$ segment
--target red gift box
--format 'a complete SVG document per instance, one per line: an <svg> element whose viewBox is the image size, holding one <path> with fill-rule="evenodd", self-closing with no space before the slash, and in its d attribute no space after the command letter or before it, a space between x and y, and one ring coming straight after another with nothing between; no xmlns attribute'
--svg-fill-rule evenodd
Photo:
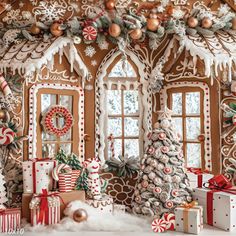
<svg viewBox="0 0 236 236"><path fill-rule="evenodd" d="M21 209L19 208L10 208L8 209L1 209L0 212L0 232L5 233L12 233L16 232L20 229L21 219Z"/></svg>

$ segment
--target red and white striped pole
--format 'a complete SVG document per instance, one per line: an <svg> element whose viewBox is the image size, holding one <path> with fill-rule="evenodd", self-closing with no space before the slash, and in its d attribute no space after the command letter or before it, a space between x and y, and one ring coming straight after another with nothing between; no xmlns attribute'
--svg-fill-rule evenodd
<svg viewBox="0 0 236 236"><path fill-rule="evenodd" d="M114 142L114 138L113 134L110 134L110 137L109 135L108 139L110 142L110 147L112 155L112 158L115 158Z"/></svg>
<svg viewBox="0 0 236 236"><path fill-rule="evenodd" d="M11 90L6 80L5 79L1 73L0 76L0 86L3 93L5 97L9 95L10 94L12 94Z"/></svg>

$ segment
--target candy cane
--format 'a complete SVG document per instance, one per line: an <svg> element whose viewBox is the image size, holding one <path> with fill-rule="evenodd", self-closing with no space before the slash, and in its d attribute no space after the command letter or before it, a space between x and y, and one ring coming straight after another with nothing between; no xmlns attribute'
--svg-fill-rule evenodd
<svg viewBox="0 0 236 236"><path fill-rule="evenodd" d="M112 158L115 158L114 142L114 138L113 134L110 134L110 137L109 135L108 139L110 142L110 147L112 155Z"/></svg>
<svg viewBox="0 0 236 236"><path fill-rule="evenodd" d="M0 75L0 86L3 92L4 96L9 96L7 95L12 94L10 87L9 88L8 84L3 76L4 75Z"/></svg>
<svg viewBox="0 0 236 236"><path fill-rule="evenodd" d="M54 168L52 172L52 176L54 180L59 181L59 173L62 171L60 170L64 170L69 173L72 173L72 170L70 166L66 164L60 164Z"/></svg>

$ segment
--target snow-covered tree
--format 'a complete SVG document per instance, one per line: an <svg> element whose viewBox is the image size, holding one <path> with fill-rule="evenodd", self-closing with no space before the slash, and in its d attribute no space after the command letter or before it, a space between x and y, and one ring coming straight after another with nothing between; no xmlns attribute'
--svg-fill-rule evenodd
<svg viewBox="0 0 236 236"><path fill-rule="evenodd" d="M171 112L167 107L164 110L159 112L158 123L155 124L152 133L149 134L150 143L141 162L141 171L139 180L134 194L133 211L136 214L140 214L152 217L161 217L163 213L173 212L176 206L182 203L191 201L191 190L189 186L189 182L186 174L184 170L184 159L181 145L178 134L175 131L171 119Z"/></svg>

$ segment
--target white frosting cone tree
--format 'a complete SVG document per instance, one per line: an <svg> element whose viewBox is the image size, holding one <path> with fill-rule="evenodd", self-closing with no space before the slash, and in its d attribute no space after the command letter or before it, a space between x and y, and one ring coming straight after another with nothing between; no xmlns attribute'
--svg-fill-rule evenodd
<svg viewBox="0 0 236 236"><path fill-rule="evenodd" d="M138 181L134 195L133 208L133 213L144 215L150 217L160 217L165 213L174 212L175 207L185 202L191 201L191 190L189 186L189 181L184 169L184 159L182 150L182 146L180 142L179 137L175 131L171 121L171 111L166 108L164 110L159 112L159 116L158 123L155 124L152 133L149 134L150 143L141 162L141 171L139 181Z"/></svg>

